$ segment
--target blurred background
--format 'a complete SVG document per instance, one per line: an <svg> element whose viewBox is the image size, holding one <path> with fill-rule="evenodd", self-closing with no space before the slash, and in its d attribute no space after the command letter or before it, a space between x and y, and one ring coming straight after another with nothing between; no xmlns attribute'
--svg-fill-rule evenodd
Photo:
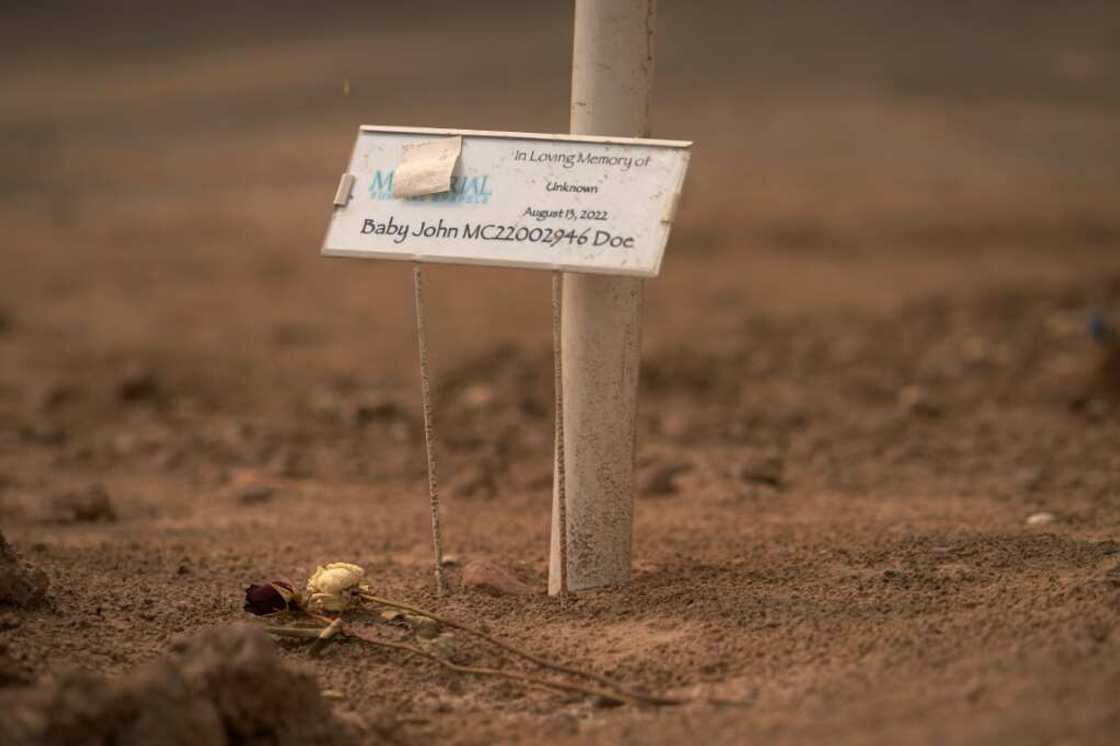
<svg viewBox="0 0 1120 746"><path fill-rule="evenodd" d="M407 266L322 260L317 256L335 183L361 123L563 132L567 126L572 10L569 2L203 2L183 6L158 2L28 3L5 12L0 113L0 217L5 228L0 263L0 304L21 327L49 333L22 364L46 367L158 354L220 387L245 385L250 398L307 369L387 371L412 358ZM776 313L838 302L882 309L918 293L1018 277L1048 278L1112 261L1120 234L1120 47L1120 16L1114 3L732 2L663 2L659 10L653 135L697 142L685 199L660 279L649 284L647 340L707 324L722 332L721 307ZM547 278L530 274L436 268L431 310L440 353L453 356L480 349L477 337L547 341ZM275 359L275 336L304 336Z"/></svg>

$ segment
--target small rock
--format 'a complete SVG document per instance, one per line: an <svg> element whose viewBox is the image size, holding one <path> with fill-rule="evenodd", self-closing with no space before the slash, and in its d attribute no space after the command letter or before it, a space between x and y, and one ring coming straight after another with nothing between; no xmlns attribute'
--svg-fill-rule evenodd
<svg viewBox="0 0 1120 746"><path fill-rule="evenodd" d="M609 708L615 708L621 706L623 702L614 698L601 695L595 695L591 701L593 707L602 709Z"/></svg>
<svg viewBox="0 0 1120 746"><path fill-rule="evenodd" d="M353 421L360 426L375 422L389 422L403 418L405 414L399 403L387 395L380 393L370 393L365 395L353 405Z"/></svg>
<svg viewBox="0 0 1120 746"><path fill-rule="evenodd" d="M680 413L671 413L663 415L658 421L657 425L661 434L669 438L681 438L689 432L690 428L690 423L688 418L684 415Z"/></svg>
<svg viewBox="0 0 1120 746"><path fill-rule="evenodd" d="M508 570L488 560L474 560L467 563L462 569L462 582L465 587L475 588L496 595L522 595L535 593L533 588L519 579Z"/></svg>
<svg viewBox="0 0 1120 746"><path fill-rule="evenodd" d="M677 477L692 470L692 465L685 462L672 463L659 465L649 472L643 482L641 492L645 494L658 495L668 495L675 494L678 490Z"/></svg>
<svg viewBox="0 0 1120 746"><path fill-rule="evenodd" d="M1053 513L1047 512L1037 512L1027 517L1026 520L1027 525L1044 525L1049 524L1055 521L1056 517Z"/></svg>
<svg viewBox="0 0 1120 746"><path fill-rule="evenodd" d="M52 516L54 520L65 522L111 522L116 520L117 516L109 495L101 484L94 484L83 490L66 493L54 499L52 506Z"/></svg>
<svg viewBox="0 0 1120 746"><path fill-rule="evenodd" d="M899 390L898 397L898 405L900 409L908 414L928 418L935 418L941 416L943 409L942 405L923 387L914 385L908 385Z"/></svg>
<svg viewBox="0 0 1120 746"><path fill-rule="evenodd" d="M479 383L475 383L466 387L463 391L460 397L460 402L465 408L473 410L483 409L495 402L497 396L494 387L487 384Z"/></svg>
<svg viewBox="0 0 1120 746"><path fill-rule="evenodd" d="M770 454L738 465L735 470L735 477L744 483L761 484L777 488L783 485L784 462L781 456L776 454Z"/></svg>
<svg viewBox="0 0 1120 746"><path fill-rule="evenodd" d="M152 402L161 399L166 392L157 371L149 368L143 368L130 371L121 377L117 385L117 396L120 401L127 403Z"/></svg>
<svg viewBox="0 0 1120 746"><path fill-rule="evenodd" d="M271 501L275 493L275 488L271 485L264 483L257 483L248 485L242 488L239 494L240 501L244 504L258 504Z"/></svg>
<svg viewBox="0 0 1120 746"><path fill-rule="evenodd" d="M315 471L313 457L305 450L293 448L279 451L268 463L268 472L283 477L300 479L312 476Z"/></svg>
<svg viewBox="0 0 1120 746"><path fill-rule="evenodd" d="M75 385L63 382L57 382L47 386L43 391L39 401L39 408L46 412L53 412L77 400L80 396L80 389Z"/></svg>

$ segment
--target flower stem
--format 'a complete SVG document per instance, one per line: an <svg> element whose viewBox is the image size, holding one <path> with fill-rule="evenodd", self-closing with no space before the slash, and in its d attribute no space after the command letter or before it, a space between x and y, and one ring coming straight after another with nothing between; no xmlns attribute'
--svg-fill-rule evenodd
<svg viewBox="0 0 1120 746"><path fill-rule="evenodd" d="M319 639L323 628L315 629L289 627L268 625L264 628L267 633L279 636L307 639Z"/></svg>
<svg viewBox="0 0 1120 746"><path fill-rule="evenodd" d="M613 699L618 701L637 702L656 705L677 705L687 703L686 699L653 696L627 690L624 686L604 676L552 662L504 642L478 630L428 611L363 592L362 597L369 601L385 606L428 617L439 623L465 632L486 641L495 646L544 668L568 675L580 677L593 681L618 693Z"/></svg>
<svg viewBox="0 0 1120 746"><path fill-rule="evenodd" d="M398 650L426 658L456 672L509 679L546 689L601 697L610 701L626 704L638 704L648 701L645 697L633 696L621 691L608 690L571 683L555 681L520 672L481 667L459 665L414 646L365 636L349 630L348 635L370 645Z"/></svg>

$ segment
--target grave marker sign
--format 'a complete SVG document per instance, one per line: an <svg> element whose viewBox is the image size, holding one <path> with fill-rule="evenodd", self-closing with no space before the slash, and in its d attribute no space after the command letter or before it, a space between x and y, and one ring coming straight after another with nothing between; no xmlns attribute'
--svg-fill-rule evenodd
<svg viewBox="0 0 1120 746"><path fill-rule="evenodd" d="M349 165L342 177L322 252L326 255L533 268L589 273L654 277L658 272L688 164L690 143L679 141L442 129L363 126L360 131Z"/></svg>

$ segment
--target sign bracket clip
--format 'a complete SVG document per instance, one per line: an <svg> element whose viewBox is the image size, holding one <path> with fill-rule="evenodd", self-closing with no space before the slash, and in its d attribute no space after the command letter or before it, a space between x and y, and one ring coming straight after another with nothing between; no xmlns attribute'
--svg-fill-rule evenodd
<svg viewBox="0 0 1120 746"><path fill-rule="evenodd" d="M333 202L334 207L344 207L348 204L356 178L352 173L343 173L340 178L339 184Z"/></svg>

